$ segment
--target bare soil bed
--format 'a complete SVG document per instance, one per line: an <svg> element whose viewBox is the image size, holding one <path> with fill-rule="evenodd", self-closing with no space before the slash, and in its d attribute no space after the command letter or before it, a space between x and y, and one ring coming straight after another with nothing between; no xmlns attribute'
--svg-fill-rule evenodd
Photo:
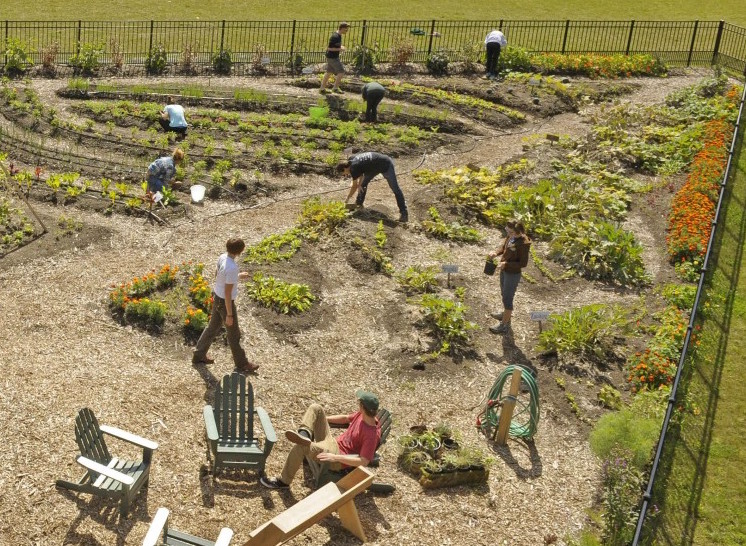
<svg viewBox="0 0 746 546"><path fill-rule="evenodd" d="M307 245L292 260L269 267L247 267L308 284L320 300L306 315L284 316L254 305L244 293L239 299L239 314L246 350L261 370L251 378L258 404L268 411L278 432L295 428L307 404L318 402L335 414L355 408L354 390L364 388L379 393L382 405L395 415L391 437L382 449L378 480L396 484L397 490L389 496L362 495L356 503L371 545L537 545L578 532L596 499L600 467L587 442L590 426L603 412L595 396L604 382L625 389L620 362L611 362L601 372L591 373L580 363L570 369L536 351L538 324L529 320L530 310L558 312L591 302L634 304L640 293L575 278L552 283L530 262L526 272L537 281L520 283L511 335L491 335L487 315L500 307L497 278L483 276L484 255L501 241L501 232L480 226L486 242L479 245L454 245L428 238L418 226L430 205L443 199L440 190L416 184L410 172L416 168L436 169L469 164L495 167L525 153L523 137L548 133L580 137L589 130L588 117L602 105L589 99L572 108L553 98L537 110L530 91L476 79L456 78L447 84L456 89L476 88L481 96L498 95L527 115L522 125L495 126L453 115L473 127L473 134L411 153L398 149L397 172L410 208L410 224L398 224L394 198L383 180L371 183L364 211L357 212L339 234ZM0 447L0 544L139 545L158 506L170 508L172 527L212 539L224 525L235 529L234 543L243 544L249 532L309 493L311 481L297 478L288 492L267 491L252 474L212 477L207 471L202 409L220 378L234 369L227 345L219 340L213 347L215 365L192 367L189 341L174 333L155 335L115 322L107 309L108 288L167 263L205 262L208 278L227 238L241 235L249 245L294 225L303 199L313 195L344 200L348 182L317 172L264 172L259 189L235 199L225 195L200 205L185 204L162 225L119 213L105 216L94 207L30 200L49 232L0 260L2 299L0 416L5 440ZM379 220L384 220L394 266L457 264L452 286L467 286L468 318L479 325L469 352L461 358L442 357L419 370L412 368L431 342L416 325L421 314L390 278L378 273L346 241L357 235L371 241ZM73 420L81 407L91 407L100 421L158 441L148 492L137 500L128 519L120 520L114 503L55 489L55 480L79 478ZM446 421L463 435L463 443L490 451L495 459L487 485L426 491L397 465L397 438L418 423L430 425ZM532 442L512 440L498 448L476 432L475 417L498 374L509 364L525 365L537 372L541 405L539 430ZM627 223L645 247L646 268L657 284L673 277L664 252L664 217L672 193L664 187L633 202ZM703 73L683 72L661 79L626 79L627 90L614 100L651 104L702 77ZM244 86L297 95L299 101L315 101L318 92L277 79L233 79L220 80L221 87ZM290 544L357 544L333 517L295 539ZM71 103L54 93L65 82L35 79L32 84L43 102L74 119ZM279 473L290 446L281 434L266 468L271 476ZM570 82L604 92L619 82ZM57 224L61 214L75 219L80 227L68 230ZM33 157L18 158L19 166L34 169ZM133 455L125 445L111 444L112 452ZM575 396L581 416L568 405L567 392ZM436 81L419 76L418 83L435 86ZM544 256L547 243L537 243L537 252ZM103 165L89 175L106 176ZM141 159L143 174L150 159Z"/></svg>

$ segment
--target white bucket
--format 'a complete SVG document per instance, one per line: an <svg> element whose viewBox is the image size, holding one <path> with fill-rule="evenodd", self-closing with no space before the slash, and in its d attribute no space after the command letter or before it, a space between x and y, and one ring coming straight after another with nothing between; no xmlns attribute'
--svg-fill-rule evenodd
<svg viewBox="0 0 746 546"><path fill-rule="evenodd" d="M191 196L192 200L196 203L198 203L202 201L205 195L205 190L206 190L205 186L201 185L194 185L190 187Z"/></svg>

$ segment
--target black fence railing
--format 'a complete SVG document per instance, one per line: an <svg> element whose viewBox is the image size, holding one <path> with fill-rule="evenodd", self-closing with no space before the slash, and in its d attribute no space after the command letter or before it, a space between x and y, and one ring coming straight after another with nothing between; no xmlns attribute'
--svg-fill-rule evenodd
<svg viewBox="0 0 746 546"><path fill-rule="evenodd" d="M741 76L746 72L746 29L720 21L540 21L518 20L466 21L417 20L397 21L363 21L353 21L344 41L347 51L342 54L342 62L351 62L355 46L378 47L380 63L391 61L394 52L404 46L411 51L408 62L423 63L435 51L445 51L454 60L478 61L484 37L493 28L502 28L510 44L536 52L621 54L642 53L654 54L671 65L698 66L718 64ZM98 59L103 66L144 67L149 52L159 45L164 49L169 66L177 71L179 66L210 67L215 56L222 51L230 51L235 73L241 74L298 69L289 60L299 55L303 65L323 63L328 36L336 27L337 21L293 21L0 21L0 37L19 39L30 51L35 64L43 64L44 56L56 51L55 64L66 67L85 44L102 48Z"/></svg>
<svg viewBox="0 0 746 546"><path fill-rule="evenodd" d="M725 194L728 182L732 175L738 155L739 135L741 127L745 120L744 115L744 104L746 100L746 85L744 85L739 108L738 115L728 156L727 164L722 177L717 205L703 262L690 318L683 344L683 348L671 390L659 440L646 489L644 495L633 541L632 546L648 543L643 538L643 531L649 509L654 500L654 488L657 474L665 456L664 451L669 434L674 413L682 403L679 390L682 385L682 379L688 371L686 367L690 360L689 348L695 326L701 319L700 307L706 292L706 281L711 264L715 240L719 232L726 228L721 219ZM743 64L735 66L742 68Z"/></svg>

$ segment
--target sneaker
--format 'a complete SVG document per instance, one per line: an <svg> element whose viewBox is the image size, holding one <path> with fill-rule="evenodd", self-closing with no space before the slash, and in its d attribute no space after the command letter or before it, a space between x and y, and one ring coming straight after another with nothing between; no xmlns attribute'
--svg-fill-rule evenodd
<svg viewBox="0 0 746 546"><path fill-rule="evenodd" d="M323 88L322 88L318 91L322 94L326 94L330 93L330 90Z"/></svg>
<svg viewBox="0 0 746 546"><path fill-rule="evenodd" d="M502 321L503 317L503 313L502 312L496 313L498 312L494 313L490 313L489 316L489 317L495 319L499 321Z"/></svg>
<svg viewBox="0 0 746 546"><path fill-rule="evenodd" d="M192 360L192 364L195 365L201 365L212 364L216 361L214 359L206 355L203 357L193 357Z"/></svg>
<svg viewBox="0 0 746 546"><path fill-rule="evenodd" d="M502 323L498 325L490 327L489 331L495 334L503 334L507 332L510 328L510 323Z"/></svg>
<svg viewBox="0 0 746 546"><path fill-rule="evenodd" d="M334 88L333 90L332 88L332 92L339 94L343 94L344 92L343 90L338 88Z"/></svg>
<svg viewBox="0 0 746 546"><path fill-rule="evenodd" d="M405 212L400 214L399 221L401 223L407 223L408 221L408 212Z"/></svg>
<svg viewBox="0 0 746 546"><path fill-rule="evenodd" d="M267 478L266 476L262 476L259 481L265 487L271 489L285 489L289 487L289 485L284 483L278 478Z"/></svg>
<svg viewBox="0 0 746 546"><path fill-rule="evenodd" d="M304 446L310 446L312 442L310 438L296 431L289 430L285 432L286 438L293 443Z"/></svg>

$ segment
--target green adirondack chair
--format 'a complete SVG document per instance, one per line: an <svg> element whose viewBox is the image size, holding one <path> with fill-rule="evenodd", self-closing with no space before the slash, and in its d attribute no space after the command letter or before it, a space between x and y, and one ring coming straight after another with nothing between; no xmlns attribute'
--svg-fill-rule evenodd
<svg viewBox="0 0 746 546"><path fill-rule="evenodd" d="M81 455L75 460L87 470L78 483L64 480L56 480L57 487L115 499L120 503L120 517L126 517L131 503L139 491L147 485L153 451L159 447L157 443L114 427L99 424L93 412L88 408L82 408L75 420L75 436ZM111 455L104 439L105 434L132 444L142 448L142 459L131 461L117 458Z"/></svg>
<svg viewBox="0 0 746 546"><path fill-rule="evenodd" d="M224 468L256 470L260 474L264 472L265 462L277 440L276 434L268 414L262 407L254 407L254 395L252 385L243 374L236 372L230 375L226 375L216 389L214 406L206 405L203 411L208 445L208 457L212 462L212 470L214 475ZM254 435L254 415L259 418L264 437L262 441Z"/></svg>
<svg viewBox="0 0 746 546"><path fill-rule="evenodd" d="M215 542L211 541L187 534L169 527L168 524L169 510L161 506L156 513L141 546L229 546L234 533L231 529L226 527L222 528Z"/></svg>
<svg viewBox="0 0 746 546"><path fill-rule="evenodd" d="M336 482L346 474L346 472L332 471L328 463L321 463L317 461L310 456L305 457L314 480L314 486L318 488L330 482ZM380 407L377 416L381 431L381 437L377 449L386 442L391 429L392 421L392 414L386 409ZM373 482L369 489L375 493L389 493L395 490L395 486L379 482ZM368 467L377 467L380 463L380 457L377 451L373 460L369 463ZM346 428L346 425L336 425L332 424L331 427L342 428Z"/></svg>

